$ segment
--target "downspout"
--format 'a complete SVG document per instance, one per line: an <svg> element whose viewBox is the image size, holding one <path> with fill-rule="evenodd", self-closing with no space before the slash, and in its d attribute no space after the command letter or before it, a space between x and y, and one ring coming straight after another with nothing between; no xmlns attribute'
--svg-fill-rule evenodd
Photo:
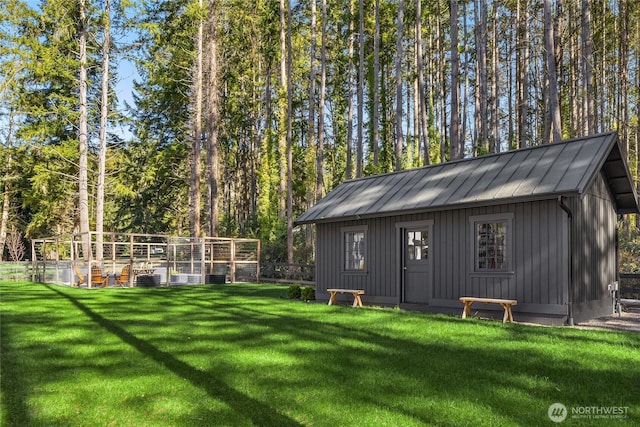
<svg viewBox="0 0 640 427"><path fill-rule="evenodd" d="M568 296L568 317L567 322L568 326L574 326L573 312L573 308L572 306L573 302L574 280L573 255L574 251L573 236L573 223L572 225L573 215L571 209L563 202L562 196L558 196L558 205L562 210L566 212L569 222L569 273Z"/></svg>

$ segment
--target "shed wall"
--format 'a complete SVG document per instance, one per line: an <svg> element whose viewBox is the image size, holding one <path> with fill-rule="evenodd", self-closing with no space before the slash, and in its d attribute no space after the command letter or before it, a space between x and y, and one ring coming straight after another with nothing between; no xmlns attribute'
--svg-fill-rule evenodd
<svg viewBox="0 0 640 427"><path fill-rule="evenodd" d="M352 221L317 224L316 290L319 298L327 297L325 289L332 287L365 289L364 302L400 305L401 273L399 263L399 238L395 224L401 222L432 220L434 228L429 250L433 257L432 286L429 306L457 309L461 307L458 297L466 295L473 296L518 299L517 311L561 315L565 314L568 297L568 230L565 213L558 207L556 199L464 209L452 210ZM513 271L502 273L473 273L473 238L469 220L470 216L512 213ZM367 225L367 268L364 272L346 273L342 271L341 228L356 225Z"/></svg>
<svg viewBox="0 0 640 427"><path fill-rule="evenodd" d="M571 206L574 212L574 239L575 243L574 256L574 272L575 284L573 292L574 312L574 320L577 322L602 315L611 314L612 299L607 286L616 280L617 269L616 250L616 230L617 218L614 204L603 175L599 173L582 201L574 199Z"/></svg>

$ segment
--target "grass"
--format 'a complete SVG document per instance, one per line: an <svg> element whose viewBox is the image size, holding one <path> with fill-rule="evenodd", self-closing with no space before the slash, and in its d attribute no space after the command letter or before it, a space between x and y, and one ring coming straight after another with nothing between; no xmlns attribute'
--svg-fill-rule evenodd
<svg viewBox="0 0 640 427"><path fill-rule="evenodd" d="M546 413L551 404L561 401L570 411L564 425L611 425L611 419L571 417L572 407L629 407L621 426L640 423L638 388L640 381L640 334L531 326L367 307L362 309L286 300L286 287L262 284L90 290L20 282L0 282L1 372L1 423L5 426L300 426L392 426L435 425L440 426L553 425Z"/></svg>

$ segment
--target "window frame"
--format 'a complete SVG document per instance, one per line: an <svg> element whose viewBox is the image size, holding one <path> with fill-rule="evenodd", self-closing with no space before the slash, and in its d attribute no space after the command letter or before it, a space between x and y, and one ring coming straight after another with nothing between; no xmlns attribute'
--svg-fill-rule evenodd
<svg viewBox="0 0 640 427"><path fill-rule="evenodd" d="M514 270L513 259L514 261L514 250L513 239L514 229L513 225L514 213L503 213L499 214L476 215L469 218L472 245L471 246L471 267L470 272L474 274L486 275L513 274ZM478 225L483 224L497 224L499 223L504 224L504 228L503 257L503 262L506 266L499 268L479 268L480 260L479 254L480 238L478 231Z"/></svg>
<svg viewBox="0 0 640 427"><path fill-rule="evenodd" d="M361 274L367 272L368 264L368 225L360 225L358 226L343 227L340 229L341 233L341 249L340 253L341 271L344 273L352 273ZM361 268L348 268L348 262L353 260L347 260L346 240L348 234L363 233L362 242L361 255L362 257L359 261L362 266Z"/></svg>

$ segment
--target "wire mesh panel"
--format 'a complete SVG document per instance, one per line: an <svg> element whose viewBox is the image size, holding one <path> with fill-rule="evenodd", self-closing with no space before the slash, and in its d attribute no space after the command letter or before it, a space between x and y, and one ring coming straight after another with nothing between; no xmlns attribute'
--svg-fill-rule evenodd
<svg viewBox="0 0 640 427"><path fill-rule="evenodd" d="M154 276L154 281L169 285L176 283L206 283L210 275L223 275L231 280L258 280L259 273L260 243L257 239L206 238L196 239L159 235L116 233L104 233L102 243L98 243L94 232L89 239L88 251L84 250L82 235L79 234L32 240L32 257L34 276L51 283L56 282L74 283L77 279L70 265L87 269L97 264L105 273L116 276L126 267L130 268L132 279L131 284L135 285L138 276ZM62 268L60 261L72 262Z"/></svg>
<svg viewBox="0 0 640 427"><path fill-rule="evenodd" d="M236 261L256 261L258 253L258 241L254 240L238 240L234 242L235 244L235 255Z"/></svg>

